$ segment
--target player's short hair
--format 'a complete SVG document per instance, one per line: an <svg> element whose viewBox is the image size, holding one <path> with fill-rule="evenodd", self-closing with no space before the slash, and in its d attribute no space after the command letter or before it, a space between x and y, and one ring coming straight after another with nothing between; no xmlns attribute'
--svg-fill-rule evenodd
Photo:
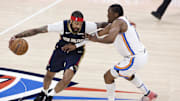
<svg viewBox="0 0 180 101"><path fill-rule="evenodd" d="M71 16L77 17L80 18L84 18L82 12L81 12L77 10L73 12Z"/></svg>
<svg viewBox="0 0 180 101"><path fill-rule="evenodd" d="M112 8L111 9L114 13L118 13L119 16L123 16L124 14L124 12L122 6L119 4L113 4L108 8Z"/></svg>

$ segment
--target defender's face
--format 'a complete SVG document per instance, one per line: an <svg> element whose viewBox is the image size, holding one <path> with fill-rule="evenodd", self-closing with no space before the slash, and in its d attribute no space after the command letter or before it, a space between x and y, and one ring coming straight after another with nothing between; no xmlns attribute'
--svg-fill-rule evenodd
<svg viewBox="0 0 180 101"><path fill-rule="evenodd" d="M112 8L109 8L108 11L108 16L107 14L108 20L108 22L111 23L117 18L115 13L110 9Z"/></svg>
<svg viewBox="0 0 180 101"><path fill-rule="evenodd" d="M83 22L77 21L72 21L72 27L74 32L76 32L80 31L80 30L82 26Z"/></svg>

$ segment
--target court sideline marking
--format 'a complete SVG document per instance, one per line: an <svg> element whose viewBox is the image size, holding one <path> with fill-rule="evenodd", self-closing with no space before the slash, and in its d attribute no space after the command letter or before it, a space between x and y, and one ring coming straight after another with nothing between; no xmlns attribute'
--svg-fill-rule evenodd
<svg viewBox="0 0 180 101"><path fill-rule="evenodd" d="M56 0L56 1L52 3L46 7L41 9L38 11L34 13L30 16L29 16L22 20L18 22L14 25L6 29L0 33L0 35L2 35L10 31L11 30L12 30L18 26L29 20L35 16L40 15L38 14L42 13L50 8L51 8L57 4L63 1L64 0Z"/></svg>

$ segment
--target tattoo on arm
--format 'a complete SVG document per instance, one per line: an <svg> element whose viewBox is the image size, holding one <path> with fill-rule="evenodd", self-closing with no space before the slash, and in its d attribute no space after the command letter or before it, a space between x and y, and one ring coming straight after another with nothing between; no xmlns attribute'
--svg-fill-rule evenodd
<svg viewBox="0 0 180 101"><path fill-rule="evenodd" d="M15 34L15 38L19 38L26 37L33 36L40 33L44 33L48 32L47 27L48 26L44 26L42 27L33 29L27 30L16 35Z"/></svg>

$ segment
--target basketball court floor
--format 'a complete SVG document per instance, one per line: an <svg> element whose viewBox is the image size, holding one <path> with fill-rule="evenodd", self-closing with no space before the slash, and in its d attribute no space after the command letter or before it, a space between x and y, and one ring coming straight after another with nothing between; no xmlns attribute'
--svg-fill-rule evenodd
<svg viewBox="0 0 180 101"><path fill-rule="evenodd" d="M11 36L24 30L37 27L70 18L70 14L75 10L79 10L82 11L87 21L99 22L107 20L107 7L113 3L119 3L123 5L125 11L125 15L132 21L136 23L137 27L137 31L139 34L141 39L149 53L149 62L140 70L138 72L145 84L152 90L159 94L157 101L178 101L180 98L180 66L179 68L180 57L180 1L176 0L173 0L166 12L161 21L154 18L150 13L154 10L161 4L162 0L0 0L0 67L30 72L45 75L46 71L45 69L55 45L59 38L59 33L53 33L41 34L36 36L25 38L28 42L29 46L29 50L25 55L19 56L12 53L8 48L8 42ZM106 93L98 89L105 89L103 78L103 74L110 68L120 61L122 58L113 46L114 45L109 45L90 42L86 45L86 52L84 57L80 64L79 70L72 81L79 83L72 87L85 88L89 88L84 91L80 90L65 90L56 95L62 97L54 100L58 101L72 101L77 100L88 101L98 101L100 100L105 101ZM124 101L139 99L142 95L138 89L127 81L119 77L116 81L116 90L121 91L116 93L117 99ZM56 75L57 79L62 77L63 72L61 72ZM61 99L64 95L67 99Z"/></svg>

